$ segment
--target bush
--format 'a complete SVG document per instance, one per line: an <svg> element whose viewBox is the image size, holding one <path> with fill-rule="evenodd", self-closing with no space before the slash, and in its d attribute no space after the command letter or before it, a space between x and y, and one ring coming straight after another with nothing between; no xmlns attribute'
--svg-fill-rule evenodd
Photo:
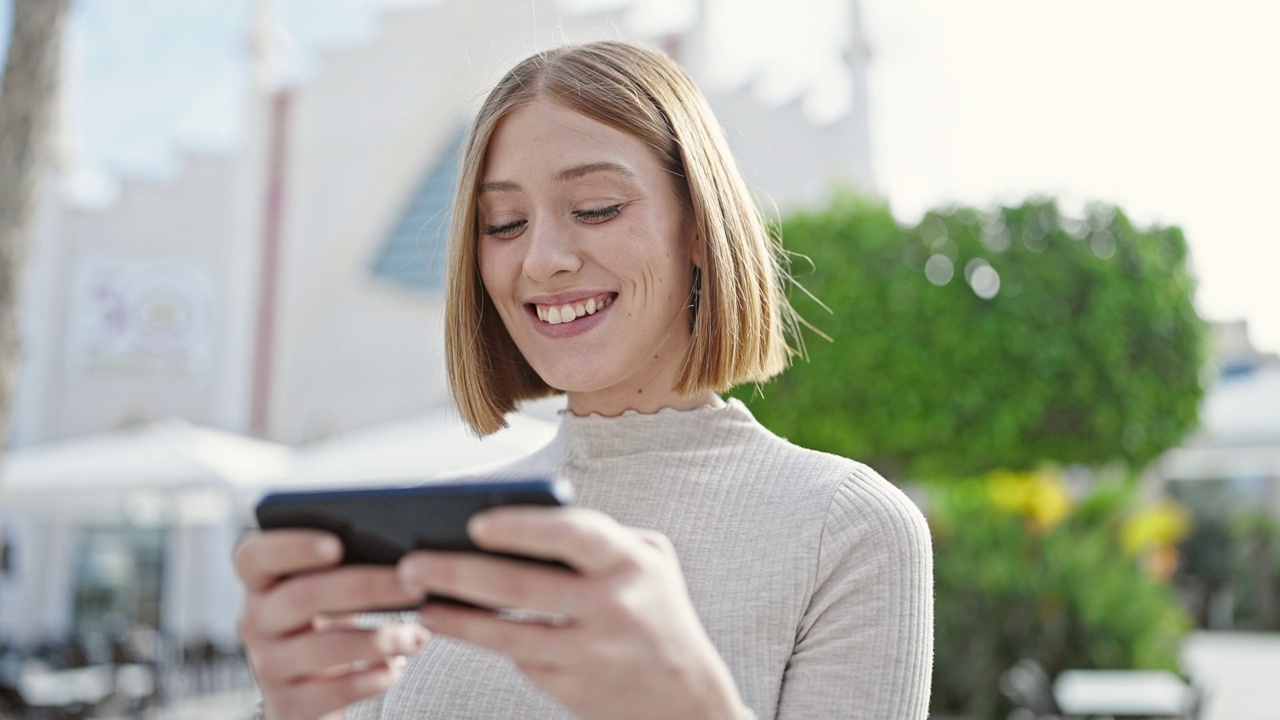
<svg viewBox="0 0 1280 720"><path fill-rule="evenodd" d="M934 712L960 714L973 718L1004 718L1011 708L997 691L1000 674L1022 658L1033 658L1052 675L1069 668L1133 668L1176 669L1178 647L1191 622L1168 585L1155 577L1142 558L1159 558L1174 537L1166 537L1161 545L1132 545L1133 553L1122 552L1122 536L1135 534L1133 491L1135 482L1116 479L1099 484L1074 510L1061 506L1066 491L1058 477L1042 473L1018 476L1028 489L1011 492L1010 481L1000 476L929 484L928 515L935 541L936 621L936 655L932 704ZM1019 495L1027 499L1019 508L1009 500Z"/></svg>
<svg viewBox="0 0 1280 720"><path fill-rule="evenodd" d="M1140 468L1193 429L1202 392L1199 377L1205 345L1203 324L1194 311L1183 236L1177 228L1136 229L1118 209L1095 205L1083 219L1065 218L1051 201L1036 201L988 212L963 207L929 214L915 227L899 227L884 205L845 195L823 212L788 216L781 225L784 243L798 256L792 267L798 281L831 311L799 291L792 296L799 313L835 340L831 343L809 337L809 357L768 385L738 391L763 423L800 444L866 461L891 478L973 475L1000 468L1031 469L1046 461L1097 466L1118 459Z"/></svg>

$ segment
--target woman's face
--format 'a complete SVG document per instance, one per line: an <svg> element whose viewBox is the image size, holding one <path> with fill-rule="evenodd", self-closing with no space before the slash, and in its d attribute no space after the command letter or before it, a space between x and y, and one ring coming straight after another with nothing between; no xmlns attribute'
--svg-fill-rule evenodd
<svg viewBox="0 0 1280 720"><path fill-rule="evenodd" d="M479 266L484 286L521 353L550 386L567 392L573 412L614 415L631 408L648 413L662 407L691 407L700 403L678 398L672 390L678 366L690 340L689 298L692 279L693 224L685 218L673 178L650 148L637 138L549 101L539 99L510 113L498 126L488 147L478 198Z"/></svg>

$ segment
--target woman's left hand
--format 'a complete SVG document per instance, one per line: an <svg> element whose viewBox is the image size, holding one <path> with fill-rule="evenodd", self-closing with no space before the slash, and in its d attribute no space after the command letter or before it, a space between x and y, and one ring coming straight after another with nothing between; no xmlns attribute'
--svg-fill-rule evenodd
<svg viewBox="0 0 1280 720"><path fill-rule="evenodd" d="M445 595L486 607L527 609L564 619L556 623L520 622L483 610L433 603L422 610L421 619L426 629L506 654L537 687L552 695L580 718L750 718L727 668L706 633L690 601L676 554L668 538L656 532L625 527L604 514L582 508L501 508L475 517L468 530L478 546L492 551L559 560L578 572L472 553L417 552L404 557L397 571L409 592Z"/></svg>

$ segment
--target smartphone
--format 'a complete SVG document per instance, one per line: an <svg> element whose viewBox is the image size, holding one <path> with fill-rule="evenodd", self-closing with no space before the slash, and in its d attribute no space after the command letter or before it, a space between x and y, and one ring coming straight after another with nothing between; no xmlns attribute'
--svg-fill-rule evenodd
<svg viewBox="0 0 1280 720"><path fill-rule="evenodd" d="M573 488L567 480L531 479L510 481L471 481L458 483L334 490L277 492L266 495L256 506L256 516L262 529L304 528L326 530L338 536L344 547L343 565L394 565L405 553L424 549L446 551L478 552L566 568L562 563L484 551L472 542L466 532L468 520L481 510L508 505L562 506L573 503ZM448 598L433 596L423 601L459 602Z"/></svg>

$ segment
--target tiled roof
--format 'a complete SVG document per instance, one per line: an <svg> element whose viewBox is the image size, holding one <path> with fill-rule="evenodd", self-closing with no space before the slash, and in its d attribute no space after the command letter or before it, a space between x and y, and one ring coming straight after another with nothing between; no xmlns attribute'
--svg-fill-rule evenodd
<svg viewBox="0 0 1280 720"><path fill-rule="evenodd" d="M406 200L399 217L373 260L371 271L374 276L423 292L437 293L443 290L448 232L462 144L466 134L461 124L450 137L440 154L430 163L414 191Z"/></svg>

